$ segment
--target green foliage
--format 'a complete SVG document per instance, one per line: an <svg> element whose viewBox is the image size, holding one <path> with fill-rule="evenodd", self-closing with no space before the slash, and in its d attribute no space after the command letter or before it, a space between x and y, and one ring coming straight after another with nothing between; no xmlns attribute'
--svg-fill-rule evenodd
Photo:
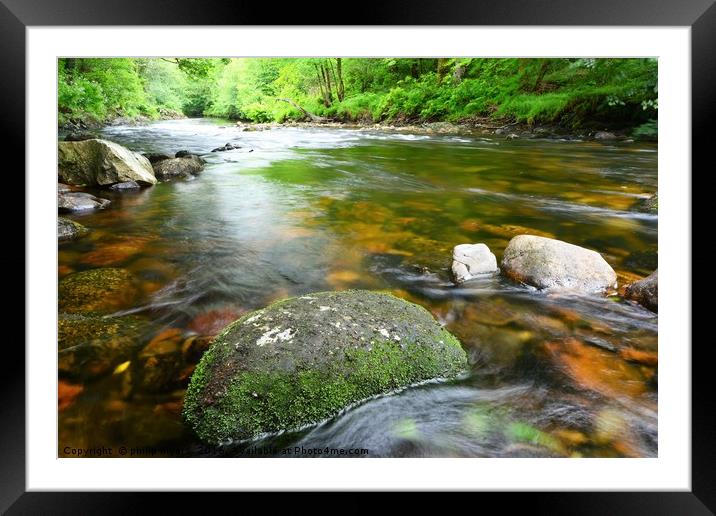
<svg viewBox="0 0 716 516"><path fill-rule="evenodd" d="M167 116L180 111L189 116L213 116L251 122L280 122L305 119L305 114L285 99L316 115L340 121L389 122L460 121L487 117L526 123L555 123L570 126L600 123L640 127L634 134L638 137L653 137L658 109L657 59L453 58L428 59L408 58L201 58L68 59L59 59L58 79L60 123L73 119L103 121L118 116Z"/></svg>
<svg viewBox="0 0 716 516"><path fill-rule="evenodd" d="M652 119L637 127L632 133L634 137L642 139L653 139L657 137L658 133L658 120Z"/></svg>

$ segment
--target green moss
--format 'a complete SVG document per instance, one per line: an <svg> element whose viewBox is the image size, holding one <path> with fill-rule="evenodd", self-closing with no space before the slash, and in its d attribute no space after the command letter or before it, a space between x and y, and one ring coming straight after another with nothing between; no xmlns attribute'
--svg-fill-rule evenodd
<svg viewBox="0 0 716 516"><path fill-rule="evenodd" d="M149 330L148 322L143 318L131 315L113 318L91 313L89 314L60 314L58 320L58 369L62 376L83 379L95 378L106 373L119 363L130 358L132 352L141 346Z"/></svg>
<svg viewBox="0 0 716 516"><path fill-rule="evenodd" d="M133 275L128 271L118 268L98 268L71 274L62 279L58 287L59 308L60 312L73 313L83 312L110 313L132 306L139 293L139 288Z"/></svg>
<svg viewBox="0 0 716 516"><path fill-rule="evenodd" d="M467 369L466 355L455 337L444 330L444 348L388 341L378 342L369 349L358 349L347 351L343 360L322 371L297 368L297 372L274 372L245 371L238 374L230 382L225 392L212 404L203 404L200 399L207 382L207 371L216 359L217 347L213 348L200 364L192 378L185 401L185 418L203 440L210 442L224 441L231 438L252 438L262 433L298 428L319 422L338 413L350 404L387 392L436 377L454 377Z"/></svg>

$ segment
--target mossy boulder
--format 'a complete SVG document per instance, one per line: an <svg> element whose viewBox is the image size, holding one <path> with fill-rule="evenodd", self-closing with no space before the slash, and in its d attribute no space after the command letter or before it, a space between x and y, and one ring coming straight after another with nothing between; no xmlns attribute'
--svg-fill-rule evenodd
<svg viewBox="0 0 716 516"><path fill-rule="evenodd" d="M129 359L134 351L139 348L145 339L149 324L142 318L135 316L109 317L94 313L84 314L70 314L60 313L58 320L58 362L60 375L76 379L92 379L108 373L117 365Z"/></svg>
<svg viewBox="0 0 716 516"><path fill-rule="evenodd" d="M319 422L338 413L353 403L428 379L454 377L468 369L467 357L458 340L438 323L426 309L388 294L366 291L344 291L315 293L274 303L268 307L248 314L228 326L216 337L196 368L186 394L184 408L184 418L201 439L210 443L255 437L263 433L298 428Z"/></svg>
<svg viewBox="0 0 716 516"><path fill-rule="evenodd" d="M90 231L84 226L67 218L59 217L57 222L58 224L58 240L61 241L72 240L85 235Z"/></svg>
<svg viewBox="0 0 716 516"><path fill-rule="evenodd" d="M119 268L98 268L70 274L61 280L58 287L59 311L69 313L93 312L107 314L131 307L137 299L140 292L136 279L129 271Z"/></svg>
<svg viewBox="0 0 716 516"><path fill-rule="evenodd" d="M58 142L58 174L62 182L73 185L79 185L100 186L131 181L135 181L142 185L152 185L157 183L151 164L147 158L116 143L100 139L91 139L82 141Z"/></svg>
<svg viewBox="0 0 716 516"><path fill-rule="evenodd" d="M652 214L658 214L658 193L654 193L653 195L649 197L638 202L636 206L636 209L641 212Z"/></svg>

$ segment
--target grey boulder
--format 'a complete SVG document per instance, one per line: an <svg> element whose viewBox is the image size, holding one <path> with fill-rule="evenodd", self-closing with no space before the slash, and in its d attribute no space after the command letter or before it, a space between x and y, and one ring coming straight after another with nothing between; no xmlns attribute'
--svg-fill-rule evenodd
<svg viewBox="0 0 716 516"><path fill-rule="evenodd" d="M134 190L142 188L136 181L129 181L127 182L117 183L110 186L109 188L110 190L119 191Z"/></svg>
<svg viewBox="0 0 716 516"><path fill-rule="evenodd" d="M157 178L164 181L179 178L190 179L203 170L204 165L204 161L197 156L187 156L189 157L174 158L160 161L154 164L154 173Z"/></svg>
<svg viewBox="0 0 716 516"><path fill-rule="evenodd" d="M110 201L106 199L96 197L92 194L81 192L67 192L58 194L58 208L60 212L68 212L85 211L99 209L103 209L109 205Z"/></svg>
<svg viewBox="0 0 716 516"><path fill-rule="evenodd" d="M530 235L519 235L512 239L505 250L501 264L503 272L512 279L541 289L558 290L567 290L585 293L597 293L617 288L617 277L615 272L599 253L560 240Z"/></svg>
<svg viewBox="0 0 716 516"><path fill-rule="evenodd" d="M454 247L453 252L452 273L456 283L461 283L481 275L498 272L497 261L495 256L483 242L477 244L461 244Z"/></svg>
<svg viewBox="0 0 716 516"><path fill-rule="evenodd" d="M145 185L152 185L157 183L151 164L147 158L116 143L99 139L91 139L83 141L58 142L58 172L61 182L73 185L103 186L130 181Z"/></svg>
<svg viewBox="0 0 716 516"><path fill-rule="evenodd" d="M71 220L59 216L58 221L58 240L62 241L75 239L85 235L90 231L84 226Z"/></svg>
<svg viewBox="0 0 716 516"><path fill-rule="evenodd" d="M632 283L626 286L624 297L636 301L643 306L654 312L658 312L658 269L647 277Z"/></svg>

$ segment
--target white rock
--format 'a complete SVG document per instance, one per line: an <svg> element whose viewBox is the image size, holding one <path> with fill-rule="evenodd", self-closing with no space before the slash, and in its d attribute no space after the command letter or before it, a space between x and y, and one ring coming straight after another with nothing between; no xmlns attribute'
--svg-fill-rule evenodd
<svg viewBox="0 0 716 516"><path fill-rule="evenodd" d="M512 239L505 250L501 266L504 273L509 277L517 281L534 286L540 289L559 290L570 290L588 293L604 292L617 287L617 276L613 269L598 252L554 239L530 235L519 235Z"/></svg>
<svg viewBox="0 0 716 516"><path fill-rule="evenodd" d="M454 276L455 282L461 283L480 275L498 272L497 261L495 256L483 242L477 244L461 244L456 246L453 250L453 256L452 271Z"/></svg>

